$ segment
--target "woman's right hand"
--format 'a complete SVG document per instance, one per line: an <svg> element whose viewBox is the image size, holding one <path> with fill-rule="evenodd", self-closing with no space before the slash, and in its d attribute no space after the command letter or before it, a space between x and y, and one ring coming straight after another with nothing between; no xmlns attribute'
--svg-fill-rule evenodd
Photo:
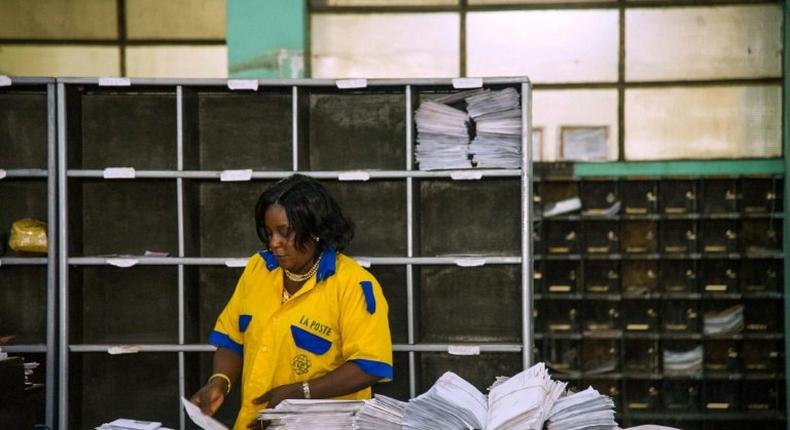
<svg viewBox="0 0 790 430"><path fill-rule="evenodd" d="M219 408L223 402L227 388L225 381L219 378L215 378L210 381L189 399L193 404L197 405L205 415L213 416Z"/></svg>

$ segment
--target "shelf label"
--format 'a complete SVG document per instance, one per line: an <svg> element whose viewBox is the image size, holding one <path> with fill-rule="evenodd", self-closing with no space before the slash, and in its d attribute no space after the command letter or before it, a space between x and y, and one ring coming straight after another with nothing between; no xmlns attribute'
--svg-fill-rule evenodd
<svg viewBox="0 0 790 430"><path fill-rule="evenodd" d="M228 88L232 90L248 90L257 91L259 87L259 83L258 80L251 79L247 80L243 79L229 79L227 83Z"/></svg>
<svg viewBox="0 0 790 430"><path fill-rule="evenodd" d="M116 346L112 346L107 349L107 352L112 355L127 354L138 353L140 350L139 346L129 345L120 345Z"/></svg>
<svg viewBox="0 0 790 430"><path fill-rule="evenodd" d="M106 258L106 263L113 266L122 268L126 268L131 267L137 264L140 260L129 258Z"/></svg>
<svg viewBox="0 0 790 430"><path fill-rule="evenodd" d="M448 345L448 353L452 355L458 355L467 356L476 355L480 355L480 346L476 345Z"/></svg>
<svg viewBox="0 0 790 430"><path fill-rule="evenodd" d="M456 89L466 89L481 88L483 85L483 78L453 78L452 81L453 87Z"/></svg>
<svg viewBox="0 0 790 430"><path fill-rule="evenodd" d="M236 258L238 259L229 259L225 260L225 266L231 268L246 267L247 263L248 263L248 259L240 258Z"/></svg>
<svg viewBox="0 0 790 430"><path fill-rule="evenodd" d="M367 88L367 79L342 79L336 81L337 88L342 89Z"/></svg>
<svg viewBox="0 0 790 430"><path fill-rule="evenodd" d="M371 264L371 263L369 260L360 258L356 258L355 261L361 266L365 268L370 268Z"/></svg>
<svg viewBox="0 0 790 430"><path fill-rule="evenodd" d="M485 258L459 258L454 260L455 264L460 267L476 267L483 266L487 263Z"/></svg>
<svg viewBox="0 0 790 430"><path fill-rule="evenodd" d="M9 86L11 86L12 85L12 81L10 77L6 75L0 75L0 87Z"/></svg>
<svg viewBox="0 0 790 430"><path fill-rule="evenodd" d="M225 182L251 181L252 176L252 169L243 169L241 170L225 170L221 172L220 177L220 181Z"/></svg>
<svg viewBox="0 0 790 430"><path fill-rule="evenodd" d="M131 86L131 81L129 78L117 77L100 77L98 81L98 86Z"/></svg>
<svg viewBox="0 0 790 430"><path fill-rule="evenodd" d="M352 171L350 172L343 172L338 174L338 179L341 181L369 181L370 177L369 173L362 171Z"/></svg>
<svg viewBox="0 0 790 430"><path fill-rule="evenodd" d="M7 175L7 174L6 170L2 169L0 169L0 179L4 179Z"/></svg>
<svg viewBox="0 0 790 430"><path fill-rule="evenodd" d="M104 169L103 174L104 179L134 179L136 175L135 174L135 169L130 167L110 167Z"/></svg>
<svg viewBox="0 0 790 430"><path fill-rule="evenodd" d="M451 172L450 175L451 179L456 180L480 180L483 176L482 172L468 171L458 171L456 172Z"/></svg>

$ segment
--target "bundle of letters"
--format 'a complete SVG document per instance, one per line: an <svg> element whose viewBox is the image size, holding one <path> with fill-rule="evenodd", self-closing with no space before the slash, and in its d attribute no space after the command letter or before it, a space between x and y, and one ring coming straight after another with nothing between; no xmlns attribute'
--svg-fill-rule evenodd
<svg viewBox="0 0 790 430"><path fill-rule="evenodd" d="M95 429L98 430L172 430L162 427L162 422L142 421L143 420L126 419L121 418L108 423L103 424Z"/></svg>
<svg viewBox="0 0 790 430"><path fill-rule="evenodd" d="M521 161L522 112L520 108L518 93L512 87L499 91L486 91L466 98L467 110L475 125L476 134L470 146L469 151L473 156L473 160L477 168L520 168Z"/></svg>
<svg viewBox="0 0 790 430"><path fill-rule="evenodd" d="M520 168L521 162L522 112L520 108L519 94L513 87L498 91L492 91L488 89L478 89L448 95L421 103L415 114L417 129L417 143L415 156L421 170L472 168L474 161L474 166L480 168ZM470 144L469 124L474 124L475 134ZM463 110L464 102L467 110Z"/></svg>
<svg viewBox="0 0 790 430"><path fill-rule="evenodd" d="M417 143L415 156L421 170L452 169L463 169L472 167L469 157L468 113L442 103L431 101L426 101L421 104L415 115L417 130Z"/></svg>
<svg viewBox="0 0 790 430"><path fill-rule="evenodd" d="M257 419L267 423L267 429L278 429L287 430L300 429L347 430L352 428L355 415L363 405L364 401L342 400L321 400L299 399L289 399L281 402L274 409L265 409L259 412Z"/></svg>
<svg viewBox="0 0 790 430"><path fill-rule="evenodd" d="M744 307L741 303L718 312L714 311L705 313L704 318L704 333L707 335L720 335L737 333L743 330L744 326Z"/></svg>
<svg viewBox="0 0 790 430"><path fill-rule="evenodd" d="M663 352L664 371L667 373L694 373L699 371L702 369L703 361L703 349L702 345L698 345L690 350L674 351L666 348Z"/></svg>
<svg viewBox="0 0 790 430"><path fill-rule="evenodd" d="M548 418L547 430L607 430L619 427L614 419L614 403L608 396L602 395L591 386L585 390L560 397L553 405Z"/></svg>
<svg viewBox="0 0 790 430"><path fill-rule="evenodd" d="M358 412L354 419L353 430L401 430L403 427L403 415L407 402L400 401L389 397L377 394L372 400L366 402Z"/></svg>

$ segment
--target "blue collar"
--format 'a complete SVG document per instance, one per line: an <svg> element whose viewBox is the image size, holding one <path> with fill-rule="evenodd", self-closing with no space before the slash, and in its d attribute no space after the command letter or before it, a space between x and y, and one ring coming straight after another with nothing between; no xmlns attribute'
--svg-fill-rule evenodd
<svg viewBox="0 0 790 430"><path fill-rule="evenodd" d="M317 271L317 282L320 282L335 274L336 268L336 251L334 247L323 250ZM279 264L275 256L268 250L259 251L259 254L265 262L267 270L272 271L279 267Z"/></svg>

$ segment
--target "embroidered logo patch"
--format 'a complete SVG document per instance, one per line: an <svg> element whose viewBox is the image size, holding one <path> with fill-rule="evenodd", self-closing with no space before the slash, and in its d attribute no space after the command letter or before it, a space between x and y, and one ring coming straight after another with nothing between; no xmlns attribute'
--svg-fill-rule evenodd
<svg viewBox="0 0 790 430"><path fill-rule="evenodd" d="M307 355L303 354L297 354L292 361L292 368L297 375L301 375L305 374L309 371L311 364L311 360Z"/></svg>

